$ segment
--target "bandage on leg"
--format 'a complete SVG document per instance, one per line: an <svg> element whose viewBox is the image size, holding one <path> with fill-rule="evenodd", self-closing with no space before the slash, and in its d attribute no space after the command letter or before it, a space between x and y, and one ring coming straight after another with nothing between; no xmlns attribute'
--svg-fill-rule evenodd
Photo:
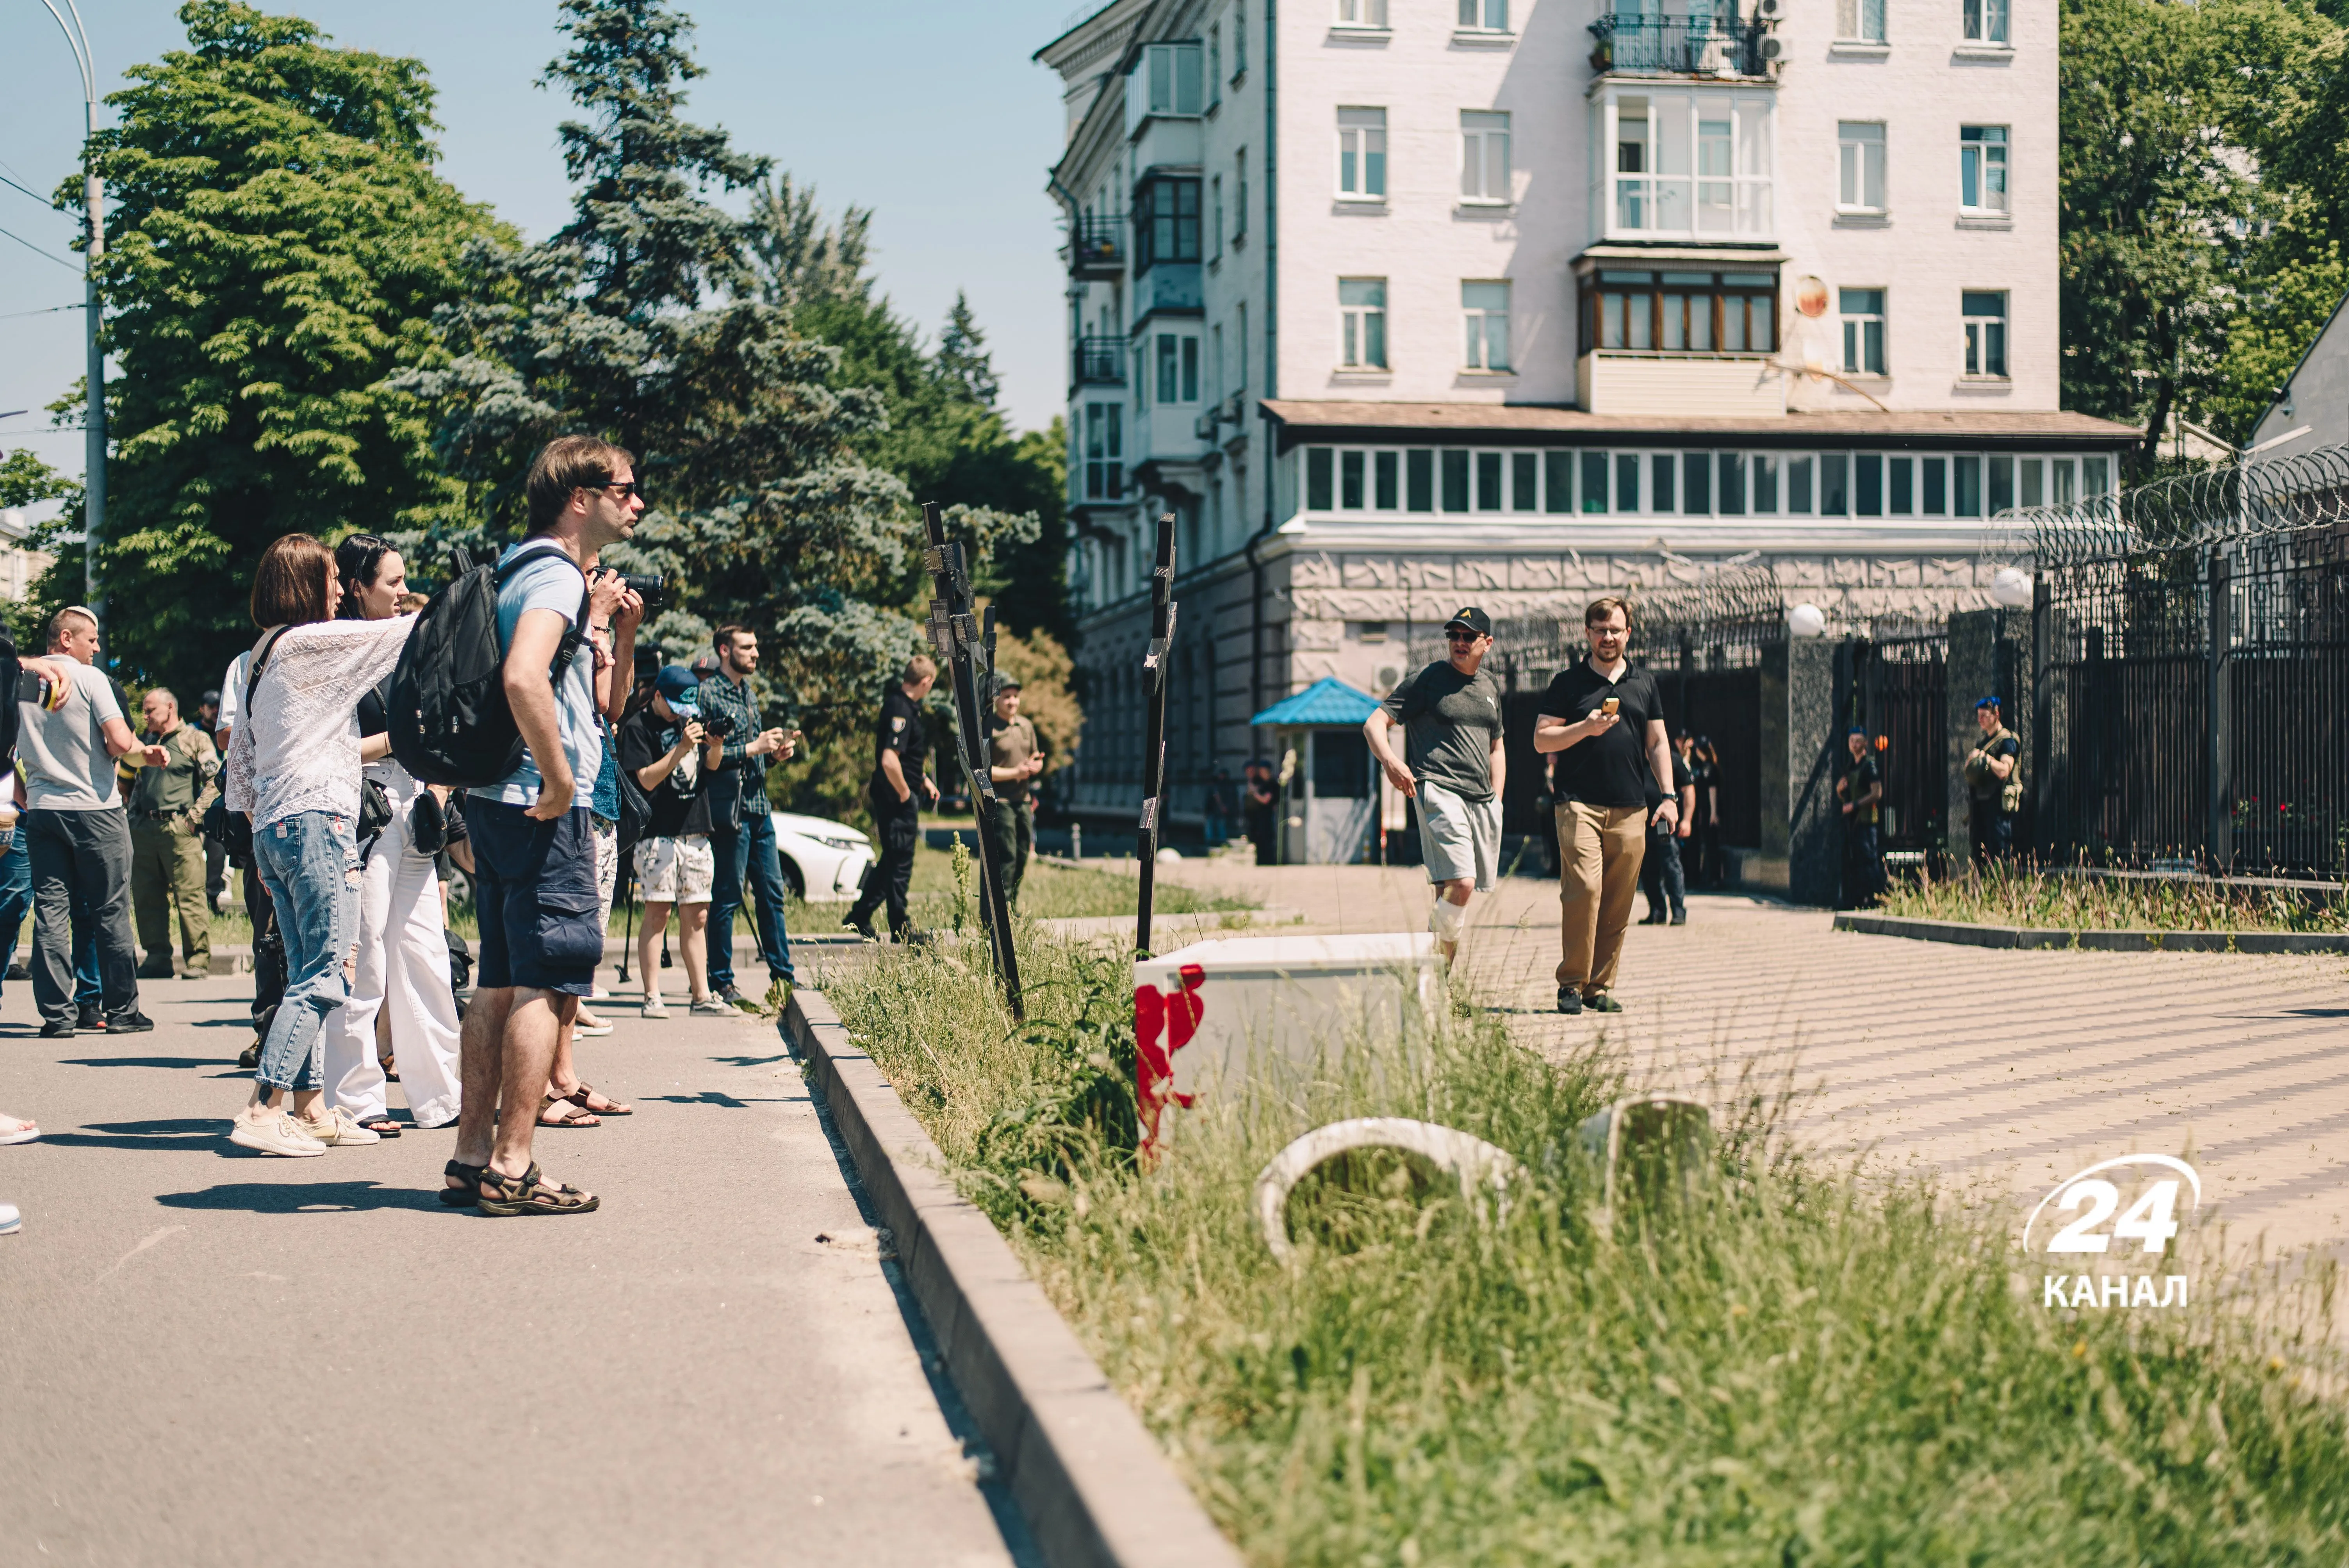
<svg viewBox="0 0 2349 1568"><path fill-rule="evenodd" d="M1455 944L1461 939L1467 923L1467 911L1464 905L1455 903L1439 895L1432 908L1429 928L1441 943Z"/></svg>

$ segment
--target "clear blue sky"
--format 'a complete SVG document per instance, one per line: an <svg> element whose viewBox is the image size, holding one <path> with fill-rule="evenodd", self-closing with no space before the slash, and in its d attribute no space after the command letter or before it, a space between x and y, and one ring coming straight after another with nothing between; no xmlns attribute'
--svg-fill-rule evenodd
<svg viewBox="0 0 2349 1568"><path fill-rule="evenodd" d="M820 5L802 0L683 0L705 77L693 85L688 117L728 129L739 148L771 156L833 211L850 203L874 210L875 265L883 288L901 313L933 333L961 287L987 333L1013 422L1025 428L1046 424L1063 402L1061 297L1054 206L1042 189L1061 137L1058 80L1029 56L1075 19L1071 0L907 0ZM305 15L344 45L423 58L438 90L445 177L536 239L562 224L569 201L554 133L569 103L531 85L559 47L552 0L312 0L264 7ZM80 473L80 433L47 431L44 406L67 389L84 367L80 311L21 315L82 298L78 274L0 237L0 411L34 410L0 420L0 447L30 446L55 467ZM0 0L0 36L7 45L7 91L0 96L0 174L45 193L77 167L84 108L65 37L37 0ZM185 44L174 6L160 0L79 0L99 67L101 97L121 85L121 71ZM0 229L70 261L74 220L0 186Z"/></svg>

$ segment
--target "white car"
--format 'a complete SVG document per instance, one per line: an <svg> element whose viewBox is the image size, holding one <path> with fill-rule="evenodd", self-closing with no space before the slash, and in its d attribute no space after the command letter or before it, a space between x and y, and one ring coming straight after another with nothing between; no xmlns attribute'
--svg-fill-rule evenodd
<svg viewBox="0 0 2349 1568"><path fill-rule="evenodd" d="M808 903L851 902L858 895L865 871L876 857L872 841L862 831L832 820L792 812L775 811L771 814L783 874L794 894Z"/></svg>

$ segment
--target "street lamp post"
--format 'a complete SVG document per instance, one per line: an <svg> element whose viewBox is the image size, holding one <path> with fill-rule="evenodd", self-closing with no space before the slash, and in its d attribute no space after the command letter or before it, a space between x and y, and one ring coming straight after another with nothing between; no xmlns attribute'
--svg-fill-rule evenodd
<svg viewBox="0 0 2349 1568"><path fill-rule="evenodd" d="M95 131L97 99L93 55L74 0L41 0L67 36L81 75L85 95L85 211L86 346L85 601L94 608L103 608L95 565L105 521L108 434L98 267L104 250L101 181L90 160L90 140Z"/></svg>

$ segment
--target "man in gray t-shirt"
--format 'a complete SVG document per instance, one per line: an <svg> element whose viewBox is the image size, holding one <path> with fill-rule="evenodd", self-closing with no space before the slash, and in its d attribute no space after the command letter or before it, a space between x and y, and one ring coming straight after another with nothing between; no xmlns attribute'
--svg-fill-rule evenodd
<svg viewBox="0 0 2349 1568"><path fill-rule="evenodd" d="M163 747L141 745L132 735L107 676L93 665L100 645L98 624L89 611L69 606L52 618L48 665L65 678L28 674L19 684L20 727L16 753L25 769L28 806L23 820L36 903L32 976L45 1037L69 1037L80 1027L98 1028L100 1018L76 1016L71 905L78 895L95 923L107 1033L136 1033L154 1027L139 1007L129 892L131 847L124 805L113 784L115 765L163 766L169 759Z"/></svg>
<svg viewBox="0 0 2349 1568"><path fill-rule="evenodd" d="M1430 923L1447 961L1455 956L1472 891L1490 892L1497 872L1501 797L1506 780L1499 686L1480 666L1493 642L1489 617L1474 606L1462 608L1444 626L1450 658L1421 668L1397 686L1364 725L1365 739L1393 789L1417 801L1423 852L1429 878L1439 888ZM1395 757L1390 732L1399 726L1405 731L1405 758Z"/></svg>

